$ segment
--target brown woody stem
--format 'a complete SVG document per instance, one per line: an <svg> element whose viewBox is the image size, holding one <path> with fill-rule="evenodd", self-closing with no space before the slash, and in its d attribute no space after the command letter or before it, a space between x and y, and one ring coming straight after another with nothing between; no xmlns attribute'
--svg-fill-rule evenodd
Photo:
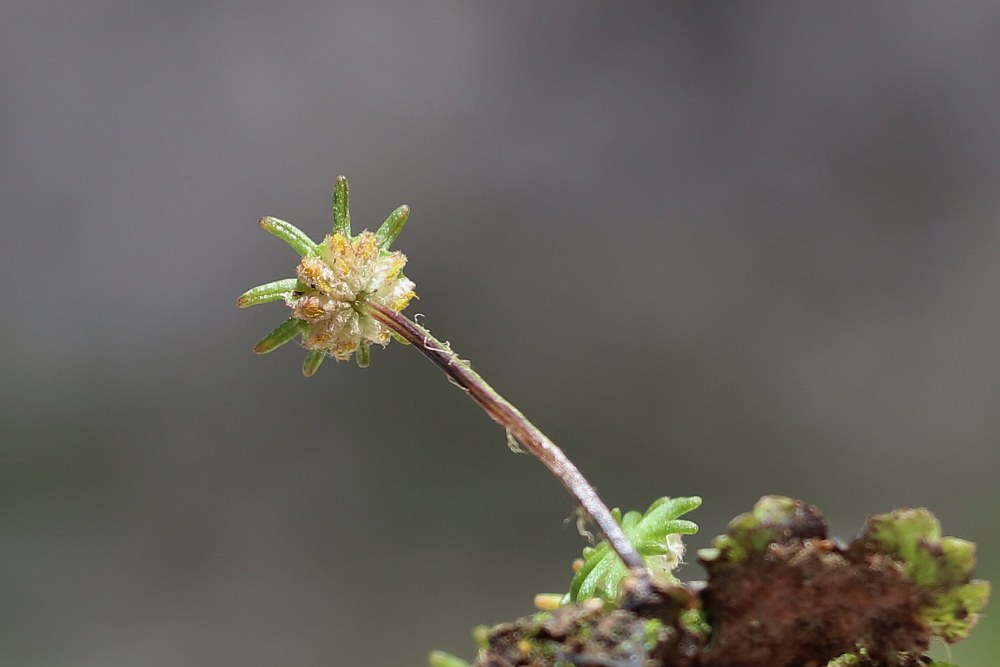
<svg viewBox="0 0 1000 667"><path fill-rule="evenodd" d="M436 339L425 329L400 313L370 302L367 306L371 315L419 350L442 370L475 401L522 446L540 460L559 480L594 522L626 566L636 576L648 581L649 575L639 555L593 487L557 445L550 440L517 409L490 386L447 346Z"/></svg>

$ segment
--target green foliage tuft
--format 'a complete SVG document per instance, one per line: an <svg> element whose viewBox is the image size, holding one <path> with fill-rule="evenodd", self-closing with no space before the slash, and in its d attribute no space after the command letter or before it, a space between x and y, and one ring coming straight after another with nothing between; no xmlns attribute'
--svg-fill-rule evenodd
<svg viewBox="0 0 1000 667"><path fill-rule="evenodd" d="M654 502L645 513L634 511L628 512L619 522L625 534L633 544L656 579L663 583L678 583L672 572L680 563L684 552L679 536L698 532L696 523L677 518L701 505L701 497L687 497L675 498L663 497ZM593 598L599 598L611 604L616 602L622 582L629 572L606 540L595 546L583 549L583 563L573 578L570 589L562 603L567 604ZM620 511L614 510L615 517L620 516Z"/></svg>

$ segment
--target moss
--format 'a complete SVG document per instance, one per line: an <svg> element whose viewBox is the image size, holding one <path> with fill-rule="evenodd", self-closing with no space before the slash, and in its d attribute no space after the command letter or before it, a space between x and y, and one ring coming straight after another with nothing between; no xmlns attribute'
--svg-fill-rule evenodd
<svg viewBox="0 0 1000 667"><path fill-rule="evenodd" d="M542 619L537 615L509 624L500 624L490 631L489 648L480 655L477 665L509 665L513 667L548 667L561 664L572 665L647 664L651 649L661 643L666 626L654 619L644 618L625 610L608 610L603 602L595 599L579 604L570 605L548 614Z"/></svg>
<svg viewBox="0 0 1000 667"><path fill-rule="evenodd" d="M826 538L826 525L816 508L796 500L780 496L765 496L757 502L751 512L741 514L731 521L725 534L713 539L713 548L699 550L699 557L704 563L721 558L731 561L740 561L752 554L761 553L772 543L784 541L793 537L805 538L809 537Z"/></svg>
<svg viewBox="0 0 1000 667"><path fill-rule="evenodd" d="M846 653L834 659L827 663L826 667L859 667L863 664L860 657L854 653Z"/></svg>
<svg viewBox="0 0 1000 667"><path fill-rule="evenodd" d="M926 603L920 612L922 618L934 634L950 644L966 637L980 616L989 598L990 586L988 582L972 579L975 565L975 545L968 541L951 537L942 537L939 521L927 509L904 509L874 516L867 521L863 532L851 547L854 552L865 554L885 554L897 560L905 570L910 580L925 593Z"/></svg>

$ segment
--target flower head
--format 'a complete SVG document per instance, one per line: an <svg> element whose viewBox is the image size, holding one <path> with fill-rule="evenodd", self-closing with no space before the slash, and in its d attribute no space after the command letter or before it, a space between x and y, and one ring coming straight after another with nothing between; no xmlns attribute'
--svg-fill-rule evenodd
<svg viewBox="0 0 1000 667"><path fill-rule="evenodd" d="M331 234L319 245L317 254L304 256L297 267L297 276L304 289L285 300L292 310L292 316L309 324L301 336L304 347L311 350L323 350L338 360L347 360L363 344L375 343L385 345L390 341L390 332L385 326L367 315L365 305L372 303L398 311L403 310L414 296L414 283L401 274L407 258L400 252L384 252L377 245L374 234L366 230L352 239L340 233Z"/></svg>
<svg viewBox="0 0 1000 667"><path fill-rule="evenodd" d="M310 351L303 367L305 375L312 375L327 355L340 361L350 359L356 352L359 365L368 365L370 343L385 345L390 341L391 333L382 323L371 317L369 308L374 305L396 311L402 311L415 296L414 283L401 273L407 258L401 253L388 248L402 229L409 215L409 207L398 207L375 233L366 230L353 237L350 232L347 180L338 176L334 197L334 231L317 245L293 225L267 216L260 221L261 226L293 247L302 257L296 271L296 277L262 285L245 292L238 301L241 308L282 299L291 309L291 317L258 342L254 351L264 354L299 336L304 347Z"/></svg>

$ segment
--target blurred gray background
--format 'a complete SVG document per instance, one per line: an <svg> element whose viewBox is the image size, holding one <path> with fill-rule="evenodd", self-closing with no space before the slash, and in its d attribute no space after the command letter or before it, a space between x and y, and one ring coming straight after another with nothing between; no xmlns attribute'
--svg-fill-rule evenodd
<svg viewBox="0 0 1000 667"><path fill-rule="evenodd" d="M472 657L471 627L527 614L534 593L565 590L579 548L568 497L534 460L509 454L501 432L419 355L398 345L374 351L371 369L330 362L306 381L294 346L255 358L250 346L286 315L278 304L238 312L234 298L252 285L292 274L294 253L255 226L261 214L288 219L319 239L330 226L330 193L337 173L351 178L355 227L376 227L395 206L408 202L414 213L400 242L422 299L410 307L575 458L611 504L640 509L660 495L702 494L698 548L766 492L794 495L820 506L838 535L850 538L869 514L903 506L929 506L950 533L979 542L981 576L1000 578L1000 538L996 529L1000 384L1000 8L995 3L433 2L8 2L0 19L0 140L2 384L0 411L0 642L3 665L58 667L421 665L432 647ZM990 616L952 655L965 667L996 662L1000 621Z"/></svg>

